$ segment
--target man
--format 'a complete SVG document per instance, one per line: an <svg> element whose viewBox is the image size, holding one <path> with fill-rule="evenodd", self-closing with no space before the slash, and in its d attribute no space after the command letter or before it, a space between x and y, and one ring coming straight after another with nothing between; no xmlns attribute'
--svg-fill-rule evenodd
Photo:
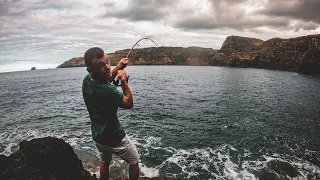
<svg viewBox="0 0 320 180"><path fill-rule="evenodd" d="M83 96L91 121L92 136L101 157L100 172L100 179L109 179L109 168L113 153L120 157L130 165L129 172L129 177L131 180L135 180L139 178L139 155L134 144L126 134L118 120L117 113L118 107L126 109L133 109L133 97L127 83L126 71L122 70L119 70L126 66L129 60L128 58L121 59L116 67L110 71L110 61L102 49L97 47L93 47L86 51L84 57L88 72L83 81L82 90ZM123 93L119 92L116 87L111 82L118 75L121 79Z"/></svg>

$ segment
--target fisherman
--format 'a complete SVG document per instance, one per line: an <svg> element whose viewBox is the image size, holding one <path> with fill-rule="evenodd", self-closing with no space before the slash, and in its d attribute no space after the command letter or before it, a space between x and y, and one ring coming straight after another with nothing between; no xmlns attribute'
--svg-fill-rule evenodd
<svg viewBox="0 0 320 180"><path fill-rule="evenodd" d="M95 47L86 50L84 57L88 73L84 78L82 88L83 97L91 120L92 137L100 154L101 159L100 168L100 179L104 180L109 179L109 170L110 162L112 159L112 154L116 155L122 159L130 165L129 170L129 176L130 180L137 180L139 177L139 167L138 163L140 157L134 144L126 134L118 119L117 114L118 107L125 109L133 109L133 97L127 82L126 70L120 70L127 65L129 61L128 57L121 59L116 67L111 70L110 65L110 61L108 57L101 48ZM121 86L123 93L119 92L116 87L111 83L117 75L121 78Z"/></svg>

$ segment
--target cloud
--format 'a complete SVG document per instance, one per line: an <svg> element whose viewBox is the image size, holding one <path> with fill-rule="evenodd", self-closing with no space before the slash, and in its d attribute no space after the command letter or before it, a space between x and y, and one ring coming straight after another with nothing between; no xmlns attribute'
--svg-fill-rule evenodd
<svg viewBox="0 0 320 180"><path fill-rule="evenodd" d="M296 22L292 25L295 30L295 32L299 31L300 30L314 30L318 28L319 26L320 25L313 22L309 21L310 22L298 21Z"/></svg>
<svg viewBox="0 0 320 180"><path fill-rule="evenodd" d="M143 37L151 37L160 46L198 46L219 49L227 36L234 35L253 37L265 40L274 37L290 38L303 35L320 33L319 20L315 15L316 11L314 7L318 7L317 1L311 0L274 1L268 0L261 1L255 0L204 0L200 1L186 0L125 0L121 1L113 0L92 0L88 1L68 0L0 0L0 66L7 64L6 68L21 61L30 62L36 62L44 64L58 64L77 56L82 56L85 51L91 47L98 46L102 48L107 52L113 52L120 49L131 48L136 41ZM140 46L155 46L143 41Z"/></svg>
<svg viewBox="0 0 320 180"><path fill-rule="evenodd" d="M185 29L210 29L227 28L240 29L238 30L254 28L263 26L276 27L284 27L289 25L288 18L280 17L272 18L265 15L257 14L253 13L248 10L248 4L252 3L253 5L251 7L255 6L254 2L246 0L237 0L233 1L229 0L225 1L221 0L210 0L208 5L210 8L206 11L200 12L195 9L190 9L186 15L182 15L178 17L178 19L174 24L175 27Z"/></svg>
<svg viewBox="0 0 320 180"><path fill-rule="evenodd" d="M246 18L242 17L236 18L226 17L225 20L221 21L210 16L196 16L192 17L189 17L187 20L183 19L179 21L175 24L175 27L185 29L209 29L228 28L232 28L240 30L247 28L251 29L252 28L264 26L277 27L285 27L289 25L289 23L287 19L283 18L275 18L271 19L267 17L262 16L258 16L253 18L247 17Z"/></svg>
<svg viewBox="0 0 320 180"><path fill-rule="evenodd" d="M170 7L171 7L179 1L175 0L160 0L162 1L156 0L130 0L126 8L118 10L111 12L106 12L103 16L103 17L107 17L109 16L122 19L126 19L132 21L156 21L161 19L170 14Z"/></svg>
<svg viewBox="0 0 320 180"><path fill-rule="evenodd" d="M314 23L320 24L320 17L319 13L320 7L320 1L318 0L297 0L283 1L269 0L264 6L264 7L260 12L260 13L273 17L285 17L297 19L305 21L310 21Z"/></svg>

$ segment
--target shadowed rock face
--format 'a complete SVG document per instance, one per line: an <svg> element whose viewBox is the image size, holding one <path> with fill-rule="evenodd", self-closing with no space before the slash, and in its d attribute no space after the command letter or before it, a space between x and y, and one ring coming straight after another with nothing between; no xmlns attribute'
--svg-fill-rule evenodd
<svg viewBox="0 0 320 180"><path fill-rule="evenodd" d="M219 66L242 67L260 68L267 69L293 71L297 72L301 74L320 76L320 35L311 35L288 39L275 38L265 41L253 38L234 36L227 37L223 44L221 49L217 51L210 48L192 47L187 48L177 47L167 47L134 49L129 56L131 65L206 65ZM85 65L83 57L74 58L58 66L58 68L69 67L84 67ZM129 51L129 49L125 49L108 54L112 65L115 65L120 59L125 57Z"/></svg>
<svg viewBox="0 0 320 180"><path fill-rule="evenodd" d="M45 137L47 138L34 139L30 141L23 141L19 144L20 148L17 152L8 157L2 156L0 158L0 167L5 167L0 169L0 179L51 179L62 180L71 179L87 180L94 179L87 170L84 169L81 160L80 161L70 145L61 139L50 137Z"/></svg>

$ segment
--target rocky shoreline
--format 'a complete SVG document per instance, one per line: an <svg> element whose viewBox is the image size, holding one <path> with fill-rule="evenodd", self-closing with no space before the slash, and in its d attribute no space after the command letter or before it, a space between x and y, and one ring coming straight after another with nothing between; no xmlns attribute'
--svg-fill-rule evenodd
<svg viewBox="0 0 320 180"><path fill-rule="evenodd" d="M134 49L129 57L131 61L131 65L176 65L211 66L222 66L233 67L254 68L289 71L296 72L303 75L320 76L320 34L311 35L288 39L275 38L265 41L253 38L236 36L230 36L226 38L220 50L215 50L211 48L191 47L186 48L180 47L167 47ZM84 67L85 65L83 56L68 60L56 68L80 67ZM115 65L121 58L125 58L130 49L125 49L108 54L112 65Z"/></svg>
<svg viewBox="0 0 320 180"><path fill-rule="evenodd" d="M75 153L73 149L70 144L66 143L64 140L52 137L47 137L43 138L35 139L28 141L23 141L19 143L19 150L15 152L9 156L0 155L0 180L25 180L29 179L36 180L97 180L96 175L91 175L83 166L82 162ZM166 180L166 178L151 178L141 177L140 180ZM124 180L128 179L126 176L121 178L116 178L119 180Z"/></svg>
<svg viewBox="0 0 320 180"><path fill-rule="evenodd" d="M92 175L83 167L82 162L77 156L70 144L66 143L64 140L52 137L47 137L30 140L31 141L23 141L19 143L20 149L9 156L0 155L0 180L25 180L27 179L38 180L97 180L96 175ZM290 163L275 159L268 162L266 166L262 169L253 173L261 180L278 180L287 179L295 177L303 177L299 171L293 166ZM162 177L157 177L153 178L141 177L140 180L175 180ZM306 178L311 180L320 178L320 174L316 174L315 177L308 175ZM128 177L122 177L120 178L116 178L116 180L128 180Z"/></svg>

